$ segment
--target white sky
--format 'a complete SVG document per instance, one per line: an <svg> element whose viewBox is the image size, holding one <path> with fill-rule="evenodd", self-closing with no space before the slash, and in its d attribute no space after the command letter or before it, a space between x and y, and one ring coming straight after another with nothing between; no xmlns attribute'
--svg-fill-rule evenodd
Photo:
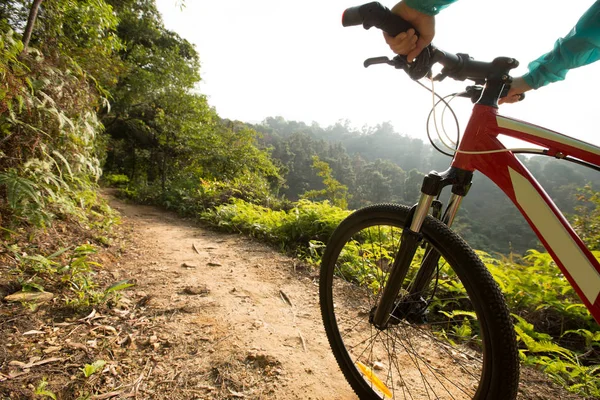
<svg viewBox="0 0 600 400"><path fill-rule="evenodd" d="M413 82L401 71L382 65L365 69L362 65L364 59L381 55L393 56L377 29L365 30L361 26L342 28L341 16L344 9L368 2L368 0L312 0L296 1L274 0L187 0L183 10L176 6L177 0L156 0L166 27L195 44L200 55L202 80L198 90L206 95L221 117L256 123L271 115L309 123L315 121L324 127L347 118L356 127L390 121L398 132L426 140L425 124L431 105L431 94ZM514 76L524 73L529 62L551 49L557 38L566 35L584 11L593 4L593 0L461 0L441 12L437 18L436 46L448 51L466 53L483 61L490 61L498 55L517 58L521 64ZM528 93L526 101L501 107L501 114L525 120L600 146L600 128L596 121L600 108L598 99L600 66L599 62L569 72L565 80ZM436 92L445 95L463 89L469 82L455 83L448 79L436 85ZM459 99L452 103L459 114L463 127L470 113L470 101ZM389 8L395 1L381 1Z"/></svg>

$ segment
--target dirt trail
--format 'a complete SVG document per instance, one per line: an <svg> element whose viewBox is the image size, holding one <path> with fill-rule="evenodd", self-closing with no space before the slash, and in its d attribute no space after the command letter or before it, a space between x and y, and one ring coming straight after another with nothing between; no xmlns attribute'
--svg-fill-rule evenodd
<svg viewBox="0 0 600 400"><path fill-rule="evenodd" d="M122 213L125 222L132 230L135 254L114 271L115 278L137 277L135 297L147 302L147 306L167 316L165 323L153 329L158 343L169 344L170 351L163 351L162 357L156 357L155 371L172 381L168 393L153 393L153 398L174 398L175 392L186 398L250 398L313 399L356 399L353 393L342 377L329 348L320 319L316 278L295 268L295 261L247 238L204 230L154 208L128 204L112 199L112 206Z"/></svg>
<svg viewBox="0 0 600 400"><path fill-rule="evenodd" d="M131 367L130 375L142 373L133 386L136 398L169 399L357 399L337 367L326 338L320 317L316 272L306 271L298 262L246 237L214 232L155 208L129 204L110 197L111 205L122 214L125 229L130 231L131 242L119 264L110 269L114 279L136 278L134 292L127 295L135 304L138 321L129 347L121 356L123 364ZM579 398L553 385L539 372L529 369L522 372L519 399L575 399ZM124 357L133 358L125 363Z"/></svg>

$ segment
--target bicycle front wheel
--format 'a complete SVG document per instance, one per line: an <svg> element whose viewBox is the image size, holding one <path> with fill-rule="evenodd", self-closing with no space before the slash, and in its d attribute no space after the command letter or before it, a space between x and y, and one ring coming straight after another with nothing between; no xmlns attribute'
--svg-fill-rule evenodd
<svg viewBox="0 0 600 400"><path fill-rule="evenodd" d="M357 211L344 220L331 237L322 260L320 280L320 305L325 328L331 347L342 372L360 399L487 399L510 400L516 397L519 374L518 354L512 322L502 294L489 272L470 247L457 235L437 219L427 217L422 228L422 242L414 257L386 326L380 329L371 322L400 243L402 230L409 215L409 208L397 205L375 205ZM418 270L425 263L432 272L424 284ZM419 275L419 291L415 292L413 283Z"/></svg>

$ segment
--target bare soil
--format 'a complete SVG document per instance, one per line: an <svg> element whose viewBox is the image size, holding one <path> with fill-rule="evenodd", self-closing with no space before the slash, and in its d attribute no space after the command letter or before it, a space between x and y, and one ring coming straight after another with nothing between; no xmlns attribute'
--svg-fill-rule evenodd
<svg viewBox="0 0 600 400"><path fill-rule="evenodd" d="M43 387L60 399L90 398L99 400L113 398L166 399L356 399L335 363L322 326L318 302L318 273L299 262L247 237L216 232L153 207L133 205L110 197L111 204L123 215L123 223L119 228L123 236L117 251L113 246L101 260L104 267L98 278L108 282L132 278L136 285L127 291L110 307L89 310L78 316L56 314L56 308L31 310L19 305L0 303L0 399L52 398L43 394L33 395ZM539 372L530 369L523 372L520 399L579 399L552 384ZM99 360L106 363L87 378L82 368Z"/></svg>

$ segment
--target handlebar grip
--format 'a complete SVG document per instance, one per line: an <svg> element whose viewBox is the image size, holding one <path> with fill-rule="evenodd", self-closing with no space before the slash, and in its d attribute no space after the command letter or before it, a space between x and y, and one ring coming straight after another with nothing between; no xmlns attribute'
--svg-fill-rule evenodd
<svg viewBox="0 0 600 400"><path fill-rule="evenodd" d="M349 8L345 10L342 16L342 24L344 27L358 25L362 24L365 29L369 29L374 26L384 31L390 35L395 36L412 28L415 29L411 24L392 12L392 11L378 2L372 2L363 5Z"/></svg>

